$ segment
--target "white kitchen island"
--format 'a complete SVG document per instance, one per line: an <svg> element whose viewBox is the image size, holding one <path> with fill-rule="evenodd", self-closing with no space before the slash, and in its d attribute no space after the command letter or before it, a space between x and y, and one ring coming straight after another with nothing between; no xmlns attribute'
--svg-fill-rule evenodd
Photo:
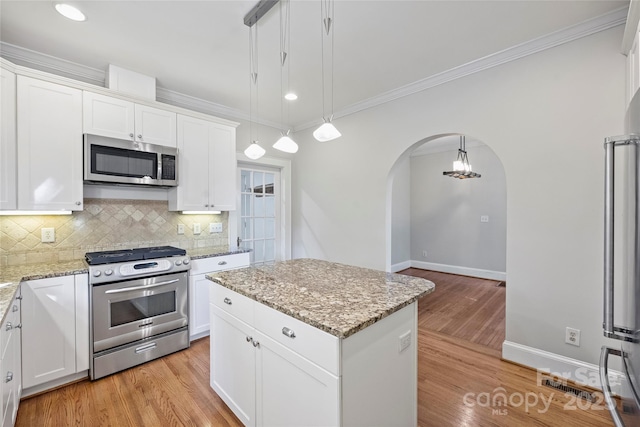
<svg viewBox="0 0 640 427"><path fill-rule="evenodd" d="M310 259L298 259L267 266L253 267L210 275L211 345L211 386L246 426L416 426L417 420L417 299L433 291L435 284L424 279Z"/></svg>

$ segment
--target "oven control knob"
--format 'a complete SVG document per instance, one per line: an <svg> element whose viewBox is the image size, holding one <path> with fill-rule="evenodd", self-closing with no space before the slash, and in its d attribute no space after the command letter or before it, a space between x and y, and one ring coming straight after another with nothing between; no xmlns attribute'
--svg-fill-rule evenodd
<svg viewBox="0 0 640 427"><path fill-rule="evenodd" d="M109 276L113 274L113 270L109 269L106 269L108 270L104 270L106 271L104 272L106 276Z"/></svg>
<svg viewBox="0 0 640 427"><path fill-rule="evenodd" d="M182 263L182 261L180 260L176 260L175 263L176 266L180 266Z"/></svg>
<svg viewBox="0 0 640 427"><path fill-rule="evenodd" d="M93 276L95 277L99 277L101 274L102 273L98 270L97 270L93 272Z"/></svg>
<svg viewBox="0 0 640 427"><path fill-rule="evenodd" d="M185 258L183 262L183 264L188 265L190 261L188 258Z"/></svg>

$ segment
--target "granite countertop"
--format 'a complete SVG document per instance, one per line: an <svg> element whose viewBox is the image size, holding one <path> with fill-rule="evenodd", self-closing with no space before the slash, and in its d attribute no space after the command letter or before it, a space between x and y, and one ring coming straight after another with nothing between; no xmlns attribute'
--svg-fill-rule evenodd
<svg viewBox="0 0 640 427"><path fill-rule="evenodd" d="M21 281L58 277L77 274L84 274L88 273L88 264L83 260L72 260L74 261L34 264L26 264L14 266L5 266L0 269L0 322L3 321L6 314ZM228 246L217 246L186 250L191 259L196 259L240 253L249 252L244 249L234 250L230 250Z"/></svg>
<svg viewBox="0 0 640 427"><path fill-rule="evenodd" d="M297 259L269 265L215 273L207 276L212 281L340 338L346 338L410 304L435 289L435 285L429 280L313 259Z"/></svg>
<svg viewBox="0 0 640 427"><path fill-rule="evenodd" d="M87 273L88 271L88 266L84 260L74 260L76 261L36 264L27 264L15 266L2 267L0 271L0 308L1 318L0 322L5 320L4 319L21 281L26 280L31 280Z"/></svg>
<svg viewBox="0 0 640 427"><path fill-rule="evenodd" d="M229 246L215 246L213 247L206 247L194 249L187 249L187 255L193 260L212 257L228 255L251 252L249 249L243 249L239 248L234 250L230 249Z"/></svg>

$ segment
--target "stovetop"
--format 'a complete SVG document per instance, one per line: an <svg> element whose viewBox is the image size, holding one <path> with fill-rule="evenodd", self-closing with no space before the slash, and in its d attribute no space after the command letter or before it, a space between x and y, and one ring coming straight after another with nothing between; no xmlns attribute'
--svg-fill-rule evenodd
<svg viewBox="0 0 640 427"><path fill-rule="evenodd" d="M186 250L170 246L160 246L156 247L116 250L112 251L90 252L85 254L85 259L89 265L98 265L141 260L162 258L176 256L182 256L186 255Z"/></svg>

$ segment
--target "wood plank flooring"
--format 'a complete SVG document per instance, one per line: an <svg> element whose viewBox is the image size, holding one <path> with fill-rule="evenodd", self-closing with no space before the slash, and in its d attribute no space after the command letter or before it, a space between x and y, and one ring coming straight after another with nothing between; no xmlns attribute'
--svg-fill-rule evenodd
<svg viewBox="0 0 640 427"><path fill-rule="evenodd" d="M538 386L536 372L501 360L498 342L504 339L504 320L499 320L504 314L504 289L487 282L485 291L470 285L468 279L419 270L407 272L412 275L427 274L436 285L436 291L419 300L418 362L418 425L422 427L495 426L530 426L595 427L614 425L602 404L585 404L550 388ZM23 400L18 411L17 426L59 427L64 426L204 426L241 426L240 422L209 386L209 338L193 342L191 348L93 382L84 381L44 394ZM508 406L498 406L500 395L505 395ZM502 292L502 302L497 295Z"/></svg>

